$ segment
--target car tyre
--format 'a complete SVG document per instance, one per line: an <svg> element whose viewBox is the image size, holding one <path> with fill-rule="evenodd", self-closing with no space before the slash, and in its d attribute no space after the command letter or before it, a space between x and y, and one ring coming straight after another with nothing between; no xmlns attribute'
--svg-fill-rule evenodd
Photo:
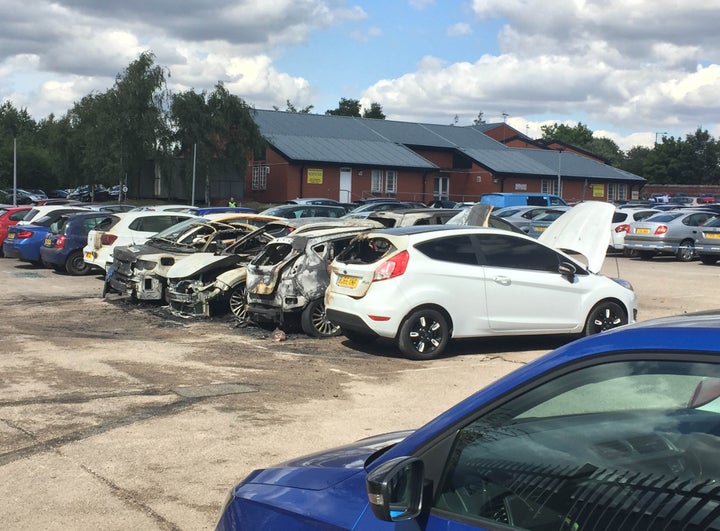
<svg viewBox="0 0 720 531"><path fill-rule="evenodd" d="M585 325L584 334L587 336L618 327L628 323L628 318L625 311L618 303L611 301L602 301L595 306L589 314Z"/></svg>
<svg viewBox="0 0 720 531"><path fill-rule="evenodd" d="M714 265L717 261L717 257L709 255L701 255L700 258L701 262L706 265Z"/></svg>
<svg viewBox="0 0 720 531"><path fill-rule="evenodd" d="M408 358L418 360L428 360L437 357L444 351L449 339L450 330L447 320L442 313L436 310L425 308L413 312L405 319L400 328L398 339L398 345L401 352Z"/></svg>
<svg viewBox="0 0 720 531"><path fill-rule="evenodd" d="M348 340L359 345L364 345L369 344L377 340L378 336L372 334L360 332L353 330L341 329L341 334L345 336Z"/></svg>
<svg viewBox="0 0 720 531"><path fill-rule="evenodd" d="M301 317L301 327L304 333L312 337L332 337L340 334L340 326L333 323L327 318L325 305L323 299L317 299L310 302L302 312Z"/></svg>
<svg viewBox="0 0 720 531"><path fill-rule="evenodd" d="M71 253L66 260L65 265L65 269L69 275L80 276L87 275L92 268L84 261L82 249Z"/></svg>
<svg viewBox="0 0 720 531"><path fill-rule="evenodd" d="M680 243L676 255L677 260L681 262L689 262L695 259L695 248L693 240L685 240Z"/></svg>
<svg viewBox="0 0 720 531"><path fill-rule="evenodd" d="M637 256L642 260L646 260L644 261L651 260L654 256L655 255L654 251L637 251Z"/></svg>
<svg viewBox="0 0 720 531"><path fill-rule="evenodd" d="M234 287L231 292L229 298L229 308L239 325L246 325L249 321L249 315L247 309L247 298L246 285L244 282Z"/></svg>

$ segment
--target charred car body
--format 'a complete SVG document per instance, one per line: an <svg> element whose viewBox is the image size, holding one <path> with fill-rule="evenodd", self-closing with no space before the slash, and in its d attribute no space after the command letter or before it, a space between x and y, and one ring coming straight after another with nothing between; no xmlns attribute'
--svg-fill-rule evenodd
<svg viewBox="0 0 720 531"><path fill-rule="evenodd" d="M177 262L195 253L202 252L212 253L221 251L245 235L255 230L255 226L247 223L242 216L231 216L218 220L212 220L201 218L193 218L173 226L148 239L144 244L115 247L113 254L114 260L106 275L105 293L115 292L130 297L135 300L164 300L168 271Z"/></svg>
<svg viewBox="0 0 720 531"><path fill-rule="evenodd" d="M314 337L339 335L339 328L327 319L325 314L324 295L330 279L328 268L335 256L348 246L351 240L360 233L368 231L371 227L338 227L303 232L276 239L268 244L247 266L247 313L250 320L260 323L270 323L282 326L288 318L299 317L303 332Z"/></svg>
<svg viewBox="0 0 720 531"><path fill-rule="evenodd" d="M246 296L245 292L246 266L268 243L276 238L301 231L325 227L358 225L357 220L350 221L333 218L304 218L300 219L285 219L271 222L242 238L221 252L212 253L208 252L196 253L171 267L167 273L167 301L174 312L185 316L196 317L209 317L231 311L240 324L244 324L246 320ZM373 227L380 226L376 222Z"/></svg>

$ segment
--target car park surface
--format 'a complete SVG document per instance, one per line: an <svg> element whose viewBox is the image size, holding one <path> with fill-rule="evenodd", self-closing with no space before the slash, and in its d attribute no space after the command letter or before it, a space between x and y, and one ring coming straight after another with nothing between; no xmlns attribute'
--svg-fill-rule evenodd
<svg viewBox="0 0 720 531"><path fill-rule="evenodd" d="M419 363L396 357L390 345L380 342L360 349L339 337L320 340L292 334L279 342L268 332L219 320L176 320L163 312L101 299L101 277L59 277L55 272L10 260L0 261L0 277L6 287L0 294L3 304L0 403L0 514L6 529L213 529L229 488L253 470L379 433L416 428L490 382L569 340L537 337L461 341L449 346L447 358ZM676 262L672 257L659 257L649 263L620 256L606 259L603 273L629 279L638 294L640 320L717 308L717 298L701 295L717 280L718 266Z"/></svg>

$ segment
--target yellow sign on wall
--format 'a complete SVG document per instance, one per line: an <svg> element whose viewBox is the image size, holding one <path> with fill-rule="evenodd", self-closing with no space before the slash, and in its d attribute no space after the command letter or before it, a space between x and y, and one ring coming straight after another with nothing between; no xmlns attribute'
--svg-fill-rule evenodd
<svg viewBox="0 0 720 531"><path fill-rule="evenodd" d="M592 196L596 198L603 198L605 195L605 188L603 184L593 184L592 187Z"/></svg>
<svg viewBox="0 0 720 531"><path fill-rule="evenodd" d="M307 169L307 184L323 184L323 169Z"/></svg>

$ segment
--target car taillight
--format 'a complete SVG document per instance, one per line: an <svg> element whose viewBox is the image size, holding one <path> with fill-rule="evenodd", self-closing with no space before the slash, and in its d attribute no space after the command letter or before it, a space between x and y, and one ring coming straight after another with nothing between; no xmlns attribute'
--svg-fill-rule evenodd
<svg viewBox="0 0 720 531"><path fill-rule="evenodd" d="M628 233L630 232L630 228L629 224L624 224L620 225L615 228L615 232L618 233L624 232Z"/></svg>
<svg viewBox="0 0 720 531"><path fill-rule="evenodd" d="M404 274L409 260L409 255L408 251L402 251L402 252L394 256L385 262L374 271L373 281L380 281L396 277Z"/></svg>
<svg viewBox="0 0 720 531"><path fill-rule="evenodd" d="M33 232L29 230L22 230L18 232L17 232L15 237L18 239L22 239L29 238L33 236Z"/></svg>
<svg viewBox="0 0 720 531"><path fill-rule="evenodd" d="M104 233L101 237L101 244L104 245L112 245L115 241L117 239L117 235L113 234Z"/></svg>
<svg viewBox="0 0 720 531"><path fill-rule="evenodd" d="M66 237L65 235L60 235L56 240L54 246L56 248L63 248L65 243Z"/></svg>
<svg viewBox="0 0 720 531"><path fill-rule="evenodd" d="M659 225L655 231L655 235L661 235L667 233L668 229L668 227L664 225Z"/></svg>

